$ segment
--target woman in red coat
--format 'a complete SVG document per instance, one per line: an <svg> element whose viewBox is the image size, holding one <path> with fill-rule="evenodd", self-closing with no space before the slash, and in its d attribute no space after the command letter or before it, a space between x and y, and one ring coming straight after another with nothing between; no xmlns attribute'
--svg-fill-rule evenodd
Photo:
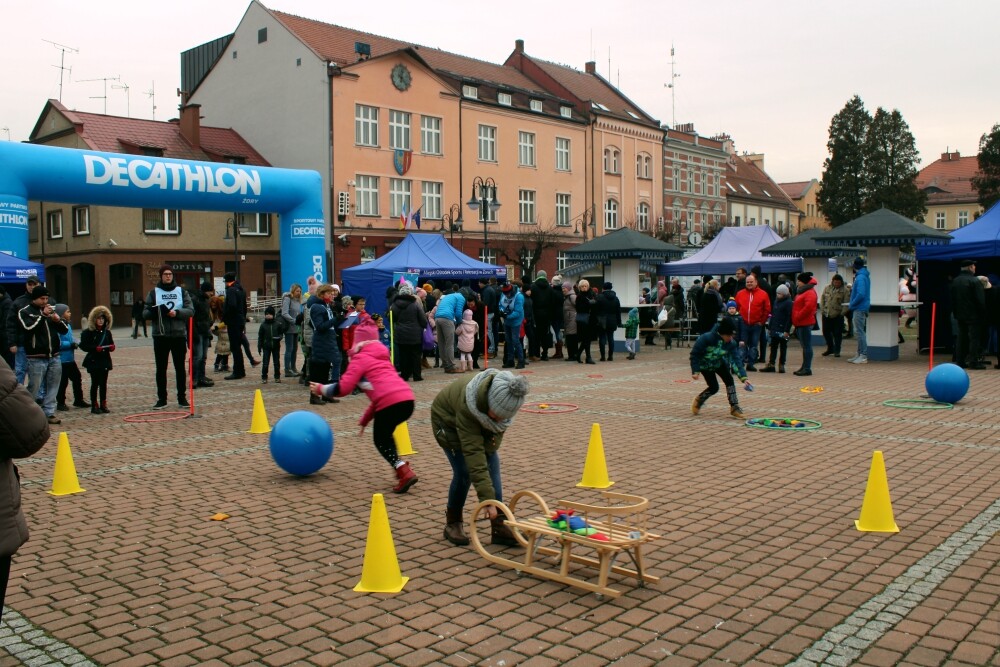
<svg viewBox="0 0 1000 667"><path fill-rule="evenodd" d="M812 332L816 323L817 297L815 289L817 282L810 271L798 274L797 281L797 295L793 303L792 312L792 323L795 328L796 335L802 345L803 355L803 362L801 368L793 373L798 376L812 376L811 365L813 356L812 345Z"/></svg>

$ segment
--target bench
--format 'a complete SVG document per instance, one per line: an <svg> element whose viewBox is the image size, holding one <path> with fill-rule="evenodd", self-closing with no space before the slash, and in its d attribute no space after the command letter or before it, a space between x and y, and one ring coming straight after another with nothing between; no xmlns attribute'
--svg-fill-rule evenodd
<svg viewBox="0 0 1000 667"><path fill-rule="evenodd" d="M607 585L610 573L635 578L641 588L647 583L657 583L659 578L646 573L641 550L645 544L660 537L647 531L647 516L648 500L638 496L602 490L604 504L595 505L560 499L555 506L558 510L570 511L598 533L603 539L575 533L552 525L549 520L554 514L542 498L533 491L519 491L512 496L508 504L493 500L482 501L474 510L471 541L477 551L489 561L515 570L593 592L601 598L605 595L618 598L623 592ZM523 560L516 560L486 550L475 528L475 519L481 516L487 506L494 506L524 550ZM527 498L540 510L540 514L523 517L517 516L518 503ZM597 571L597 581L587 580L576 567L571 571L571 565ZM632 567L616 565L615 561L623 553L628 554ZM555 563L546 562L545 557L555 558ZM587 550L591 556L573 552Z"/></svg>
<svg viewBox="0 0 1000 667"><path fill-rule="evenodd" d="M666 349L671 349L673 340L675 335L679 347L685 345L685 339L681 326L675 326L673 327L639 327L639 338L644 340L645 334L654 333L664 333L666 338Z"/></svg>

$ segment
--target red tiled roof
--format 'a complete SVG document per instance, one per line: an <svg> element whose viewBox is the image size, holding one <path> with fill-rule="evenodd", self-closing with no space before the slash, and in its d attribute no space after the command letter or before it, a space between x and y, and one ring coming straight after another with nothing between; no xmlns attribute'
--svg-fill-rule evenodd
<svg viewBox="0 0 1000 667"><path fill-rule="evenodd" d="M812 181L801 181L803 182L780 183L779 186L791 200L798 199L805 195Z"/></svg>
<svg viewBox="0 0 1000 667"><path fill-rule="evenodd" d="M495 64L400 40L381 36L269 9L272 15L324 60L335 62L344 67L356 62L358 58L354 51L356 41L370 44L372 58L409 48L415 49L421 58L434 70L460 80L467 79L491 83L516 89L548 95L541 87L515 68Z"/></svg>
<svg viewBox="0 0 1000 667"><path fill-rule="evenodd" d="M603 105L610 114L628 119L635 122L659 127L659 122L652 118L597 73L588 73L567 66L532 58L532 62L539 66L543 71L581 100ZM592 107L589 111L593 113L603 111Z"/></svg>
<svg viewBox="0 0 1000 667"><path fill-rule="evenodd" d="M69 110L56 100L49 100L48 104L75 125L77 133L91 149L104 152L134 152L138 149L148 148L161 150L164 157L203 161L227 161L231 158L243 158L247 164L262 166L270 165L235 129L200 126L201 149L195 149L181 134L179 124L175 121L170 122L113 116Z"/></svg>
<svg viewBox="0 0 1000 667"><path fill-rule="evenodd" d="M978 202L978 193L972 185L972 178L977 174L979 170L977 157L960 157L948 160L939 159L919 171L916 180L917 187L921 189L929 189L928 196L928 204Z"/></svg>
<svg viewBox="0 0 1000 667"><path fill-rule="evenodd" d="M726 187L726 198L750 200L757 202L765 202L770 205L797 211L798 209L781 187L752 162L738 155L733 154L727 162L727 169L725 177L725 182L732 185L736 192Z"/></svg>

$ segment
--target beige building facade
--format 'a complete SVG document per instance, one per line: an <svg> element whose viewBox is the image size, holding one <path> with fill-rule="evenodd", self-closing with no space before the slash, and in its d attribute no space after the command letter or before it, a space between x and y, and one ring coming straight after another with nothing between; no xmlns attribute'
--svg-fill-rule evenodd
<svg viewBox="0 0 1000 667"><path fill-rule="evenodd" d="M793 201L800 212L800 231L811 229L830 230L831 226L828 221L819 210L817 199L820 186L818 179L812 179L808 181L782 183L778 185L786 195Z"/></svg>
<svg viewBox="0 0 1000 667"><path fill-rule="evenodd" d="M940 158L920 170L916 180L917 186L927 193L927 211L924 217L924 224L941 231L953 231L969 224L982 214L983 209L978 200L978 191L972 186L972 180L979 171L977 156L962 157L958 151L945 151Z"/></svg>

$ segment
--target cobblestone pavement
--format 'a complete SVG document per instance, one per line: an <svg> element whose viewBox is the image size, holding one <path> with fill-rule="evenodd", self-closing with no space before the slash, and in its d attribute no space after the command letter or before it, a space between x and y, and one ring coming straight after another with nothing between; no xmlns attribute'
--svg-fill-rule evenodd
<svg viewBox="0 0 1000 667"><path fill-rule="evenodd" d="M645 589L611 577L626 594L611 600L492 565L471 549L443 543L444 506L451 469L428 431L429 402L453 377L431 369L415 387L419 405L408 427L417 453L409 458L421 480L407 495L390 494L392 472L355 425L367 402L364 396L347 397L340 404L309 407L304 389L292 381L263 385L255 368L244 381L218 383L195 394L196 419L126 424L124 416L147 411L155 400L151 343L120 332L106 417L73 409L38 456L20 463L31 540L16 554L0 634L0 667L15 665L482 665L907 664L1000 665L1000 370L973 371L970 393L954 410L906 410L882 406L884 400L920 397L928 364L909 340L900 361L857 366L817 353L813 377L754 374L754 393L739 392L746 415L806 418L823 422L819 431L787 432L749 428L729 417L724 394L713 397L695 418L690 401L704 384L690 379L686 348L643 347L637 360L581 365L557 360L530 364L531 401L570 402L580 409L562 414L519 414L502 448L504 493L533 489L550 502L562 498L595 500L598 492L579 488L592 424L600 424L609 476L618 490L648 496L653 509L649 527L663 537L648 550L647 567L662 581ZM258 387L271 424L293 410L314 410L327 419L337 435L333 459L318 475L298 480L281 472L269 457L266 435L247 434ZM398 560L409 581L399 595L357 594L373 492L384 493ZM883 451L899 534L863 533L855 530L874 450ZM50 496L58 433L67 433L84 494ZM798 368L799 348L792 345L788 371ZM805 385L824 387L822 393L802 393ZM218 511L232 516L226 521L209 520Z"/></svg>

